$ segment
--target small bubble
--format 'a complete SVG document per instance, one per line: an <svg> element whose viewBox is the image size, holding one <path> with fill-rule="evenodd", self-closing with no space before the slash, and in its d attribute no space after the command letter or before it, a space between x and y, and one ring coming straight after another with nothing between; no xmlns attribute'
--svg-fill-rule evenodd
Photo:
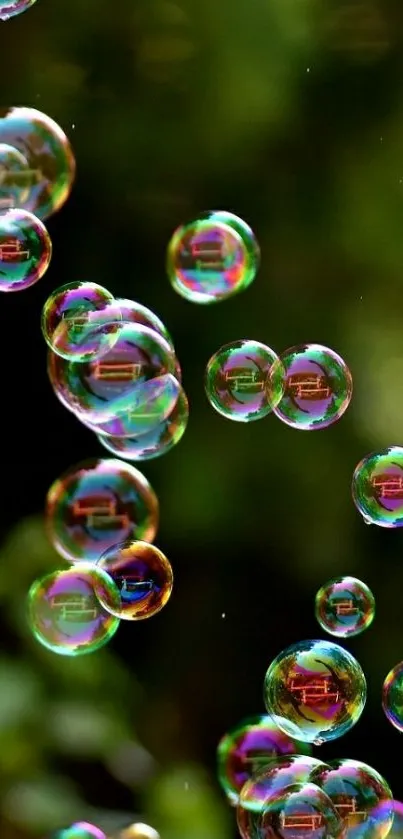
<svg viewBox="0 0 403 839"><path fill-rule="evenodd" d="M224 619L226 618L226 614L224 611L221 615L221 618Z"/></svg>

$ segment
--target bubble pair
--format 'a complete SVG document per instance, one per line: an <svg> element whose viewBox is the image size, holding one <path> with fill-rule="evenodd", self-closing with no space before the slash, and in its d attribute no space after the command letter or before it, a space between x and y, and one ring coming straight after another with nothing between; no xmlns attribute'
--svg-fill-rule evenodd
<svg viewBox="0 0 403 839"><path fill-rule="evenodd" d="M352 396L352 376L344 360L333 350L317 344L303 344L290 348L278 356L271 348L257 341L243 339L223 346L208 361L205 376L205 387L207 398L216 411L228 419L243 422L248 422L260 419L272 412L284 423L296 429L311 430L325 428L337 421L346 411Z"/></svg>
<svg viewBox="0 0 403 839"><path fill-rule="evenodd" d="M129 460L146 460L163 455L179 442L186 428L189 410L187 397L181 384L181 370L169 332L158 316L145 306L127 299L115 299L107 289L92 282L78 282L69 284L55 291L44 304L42 315L42 331L50 350L48 357L48 373L54 392L65 407L74 412L78 419L97 434L99 441L109 452Z"/></svg>

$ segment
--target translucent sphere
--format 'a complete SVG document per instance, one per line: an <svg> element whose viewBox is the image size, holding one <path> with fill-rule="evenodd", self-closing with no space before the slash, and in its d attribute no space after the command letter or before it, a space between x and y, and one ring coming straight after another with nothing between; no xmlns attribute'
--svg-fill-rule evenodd
<svg viewBox="0 0 403 839"><path fill-rule="evenodd" d="M86 822L77 822L69 827L55 831L51 834L51 839L107 839L105 833L96 826Z"/></svg>
<svg viewBox="0 0 403 839"><path fill-rule="evenodd" d="M375 615L375 599L367 585L354 577L345 576L332 579L320 588L316 595L315 602L315 615L322 628L330 634L340 637L346 637L358 635L371 625Z"/></svg>
<svg viewBox="0 0 403 839"><path fill-rule="evenodd" d="M343 823L332 802L323 790L311 783L302 783L289 786L271 793L266 801L258 822L256 835L261 839L338 839L343 837ZM251 834L248 839L253 839Z"/></svg>
<svg viewBox="0 0 403 839"><path fill-rule="evenodd" d="M286 350L280 354L280 359L285 369L285 391L280 403L275 409L276 416L286 424L294 428L305 430L314 430L327 427L338 420L344 414L351 400L353 386L351 374L346 364L338 354L329 348L316 344L302 344Z"/></svg>
<svg viewBox="0 0 403 839"><path fill-rule="evenodd" d="M112 294L101 286L90 282L76 282L65 285L53 292L44 304L41 320L42 333L48 345L55 353L68 360L87 361L97 358L107 353L116 342L121 328L122 315L118 304L114 299Z"/></svg>
<svg viewBox="0 0 403 839"><path fill-rule="evenodd" d="M280 755L286 755L306 752L310 748L307 744L297 741L284 733L276 724L274 719L266 715L260 715L244 720L222 737L217 748L218 779L230 803L234 806L238 804L240 793L246 782L263 770L266 765L271 763L271 759Z"/></svg>
<svg viewBox="0 0 403 839"><path fill-rule="evenodd" d="M125 429L118 430L114 425L107 432L119 436L135 436L151 427L150 411L144 411L150 399L155 399L155 391L164 393L164 409L161 414L154 411L153 418L155 426L168 416L177 401L179 386L173 383L175 368L175 357L171 347L162 337L149 328L132 323L123 323L112 348L100 358L89 362L68 361L53 353L49 357L48 371L51 383L60 400L76 413L79 419L97 425L121 418L125 424Z"/></svg>
<svg viewBox="0 0 403 839"><path fill-rule="evenodd" d="M33 108L15 107L0 109L0 142L10 145L19 150L26 159L29 167L25 174L29 193L22 204L23 208L32 212L40 219L45 219L58 210L64 204L70 193L75 174L75 160L68 139L60 127L48 116Z"/></svg>
<svg viewBox="0 0 403 839"><path fill-rule="evenodd" d="M123 322L135 323L150 328L159 334L173 347L173 341L171 336L161 319L151 310L145 306L135 301L128 299L122 299L120 298L116 301L119 305Z"/></svg>
<svg viewBox="0 0 403 839"><path fill-rule="evenodd" d="M352 482L352 494L355 505L367 523L389 528L399 527L403 526L403 447L397 446L391 446L379 452L372 453L363 458L354 471Z"/></svg>
<svg viewBox="0 0 403 839"><path fill-rule="evenodd" d="M267 670L264 686L264 698L268 713L281 718L280 725L285 732L290 732L293 737L297 730L299 739L317 744L338 738L347 732L358 720L363 710L366 699L366 680L361 667L352 655L341 647L333 643L320 640L308 640L293 645L287 648L276 657Z"/></svg>
<svg viewBox="0 0 403 839"><path fill-rule="evenodd" d="M137 620L149 618L160 611L170 598L173 585L173 575L171 565L163 553L153 545L143 541L126 541L110 548L102 554L97 563L97 568L101 568L111 576L120 593L120 598L116 608L115 602L112 605L112 613L122 619ZM110 604L106 601L104 605L107 610L111 608Z"/></svg>
<svg viewBox="0 0 403 839"><path fill-rule="evenodd" d="M275 352L267 346L256 341L243 339L224 345L211 357L207 365L205 376L205 389L208 400L218 413L229 419L241 422L248 422L264 418L280 401L284 392L284 370Z"/></svg>
<svg viewBox="0 0 403 839"><path fill-rule="evenodd" d="M0 213L0 292L13 292L23 290L33 285L45 274L50 262L52 251L51 240L43 223L31 213L21 209L11 209Z"/></svg>
<svg viewBox="0 0 403 839"><path fill-rule="evenodd" d="M173 410L165 420L148 432L138 437L125 437L98 435L98 440L105 449L116 456L131 461L144 461L154 459L168 453L181 439L187 427L189 412L188 400L182 387L176 404Z"/></svg>
<svg viewBox="0 0 403 839"><path fill-rule="evenodd" d="M0 0L0 21L6 21L12 17L16 16L29 9L37 0Z"/></svg>
<svg viewBox="0 0 403 839"><path fill-rule="evenodd" d="M393 810L392 793L385 779L374 769L366 764L359 761L347 759L331 760L328 767L321 767L313 771L312 779L330 798L344 823L346 839L385 839L391 827L393 819Z"/></svg>
<svg viewBox="0 0 403 839"><path fill-rule="evenodd" d="M403 662L400 662L389 672L384 682L382 692L382 706L385 714L390 723L398 730L403 732Z"/></svg>
<svg viewBox="0 0 403 839"><path fill-rule="evenodd" d="M151 486L143 474L130 464L114 459L91 459L73 466L52 485L48 493L46 503L46 520L49 537L58 553L71 562L84 560L96 561L107 549L120 542L130 539L154 540L158 528L159 510L158 500Z"/></svg>
<svg viewBox="0 0 403 839"><path fill-rule="evenodd" d="M68 656L76 656L93 652L108 642L115 633L119 624L119 619L112 614L111 609L118 612L120 604L120 596L118 588L110 576L104 571L88 563L79 563L75 567L49 574L33 583L28 594L28 614L30 627L36 639L44 646L56 653ZM102 603L109 605L107 610Z"/></svg>
<svg viewBox="0 0 403 839"><path fill-rule="evenodd" d="M27 173L30 169L27 160L21 152L8 144L0 143L0 210L4 210L16 208L21 208L29 195L29 186Z"/></svg>
<svg viewBox="0 0 403 839"><path fill-rule="evenodd" d="M214 218L204 217L179 227L174 233L168 245L167 260L167 273L173 287L183 298L195 303L206 304L226 299L243 290L251 283L258 267L249 247L246 246L243 236L232 226Z"/></svg>
<svg viewBox="0 0 403 839"><path fill-rule="evenodd" d="M122 831L119 835L119 839L160 839L159 833L153 828L148 825L141 823L136 823L131 825Z"/></svg>

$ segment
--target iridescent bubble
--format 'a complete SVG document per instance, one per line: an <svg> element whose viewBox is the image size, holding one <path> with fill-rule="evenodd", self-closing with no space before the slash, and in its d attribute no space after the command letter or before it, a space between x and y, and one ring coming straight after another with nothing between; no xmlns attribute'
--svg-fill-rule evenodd
<svg viewBox="0 0 403 839"><path fill-rule="evenodd" d="M341 647L331 642L319 640L310 640L297 643L287 648L276 657L267 670L264 686L264 697L267 710L270 715L274 714L281 718L279 724L285 732L295 736L296 729L300 740L317 744L338 738L350 730L360 717L366 701L366 680L361 667L352 655Z"/></svg>
<svg viewBox="0 0 403 839"><path fill-rule="evenodd" d="M330 798L344 823L346 839L385 839L390 830L393 819L392 793L385 779L374 769L366 764L359 761L347 759L331 760L328 767L322 767L314 770L312 777L313 782L321 787Z"/></svg>
<svg viewBox="0 0 403 839"><path fill-rule="evenodd" d="M75 159L67 137L59 126L48 116L33 108L18 107L0 109L0 142L8 144L19 150L28 162L28 169L25 174L29 194L23 204L23 208L32 212L40 219L45 219L60 208L69 196L75 174Z"/></svg>
<svg viewBox="0 0 403 839"><path fill-rule="evenodd" d="M0 143L0 210L5 210L15 208L21 208L29 195L29 186L27 186L27 172L29 168L28 162L22 153L15 148L5 143Z"/></svg>
<svg viewBox="0 0 403 839"><path fill-rule="evenodd" d="M242 219L233 213L226 211L211 211L205 214L206 218L213 222L217 221L225 224L235 230L241 237L248 251L253 268L245 278L243 289L245 289L253 280L260 264L261 257L259 244L251 227Z"/></svg>
<svg viewBox="0 0 403 839"><path fill-rule="evenodd" d="M21 209L11 209L0 213L0 292L11 292L23 290L35 284L45 273L49 265L52 252L52 244L48 233L42 222L31 213Z"/></svg>
<svg viewBox="0 0 403 839"><path fill-rule="evenodd" d="M56 831L52 833L50 839L107 839L106 834L99 828L92 824L85 822L77 822L70 826Z"/></svg>
<svg viewBox="0 0 403 839"><path fill-rule="evenodd" d="M371 815L375 821L379 819L384 823L385 817L388 817L391 810L393 821L388 834L388 839L403 839L403 803L396 800L386 800L383 801L375 807Z"/></svg>
<svg viewBox="0 0 403 839"><path fill-rule="evenodd" d="M173 583L173 575L170 563L164 554L155 546L143 541L126 541L110 548L102 554L97 563L97 567L101 568L111 576L120 593L120 600L117 608L112 603L112 612L119 618L131 620L139 620L149 618L156 614L165 606L171 595ZM104 602L105 608L110 609L109 602Z"/></svg>
<svg viewBox="0 0 403 839"><path fill-rule="evenodd" d="M28 617L30 627L36 639L44 646L60 655L75 656L93 652L108 642L118 628L119 620L111 611L118 612L120 605L120 596L118 588L110 576L103 570L86 562L79 563L73 568L52 573L34 582L28 593ZM103 604L108 604L107 610Z"/></svg>
<svg viewBox="0 0 403 839"><path fill-rule="evenodd" d="M343 823L328 795L316 785L311 783L295 784L273 792L265 802L264 807L258 821L256 835L261 839L338 839L343 837Z"/></svg>
<svg viewBox="0 0 403 839"><path fill-rule="evenodd" d="M35 0L0 0L0 20L5 21L13 17L18 15L27 10L37 1Z"/></svg>
<svg viewBox="0 0 403 839"><path fill-rule="evenodd" d="M280 401L284 392L284 371L277 355L270 347L253 340L243 339L224 345L211 357L207 365L205 376L205 389L208 400L218 413L229 419L241 422L248 422L264 418Z"/></svg>
<svg viewBox="0 0 403 839"><path fill-rule="evenodd" d="M297 741L284 733L277 725L274 719L266 715L258 715L244 720L222 737L219 743L217 751L218 779L231 805L236 806L239 800L239 795L246 782L256 775L261 773L265 766L271 765L271 759L280 755L304 753L310 748L308 744Z"/></svg>
<svg viewBox="0 0 403 839"><path fill-rule="evenodd" d="M138 539L151 542L155 537L158 528L159 512L158 500L146 477L132 465L116 459L91 459L73 466L52 485L48 493L46 503L46 519L49 538L60 555L72 562L83 560L96 561L110 547L128 539Z"/></svg>
<svg viewBox="0 0 403 839"><path fill-rule="evenodd" d="M162 415L154 411L153 419L155 426L168 416L176 403L180 386L174 381L176 360L171 347L164 338L149 328L133 323L124 323L112 348L99 359L87 362L66 361L52 352L49 357L48 371L51 383L59 399L77 414L78 418L93 425L101 425L121 417L125 425L124 429L112 424L110 428L101 427L100 431L120 436L135 436L151 427L150 412L145 410L156 393L163 392L163 406Z"/></svg>
<svg viewBox="0 0 403 839"><path fill-rule="evenodd" d="M382 706L385 714L390 723L399 731L403 732L403 662L400 662L389 672L384 681L382 692Z"/></svg>
<svg viewBox="0 0 403 839"><path fill-rule="evenodd" d="M210 217L204 217L179 227L174 233L168 245L167 260L167 268L168 276L173 287L181 296L192 302L204 304L219 302L245 289L253 280L258 266L250 248L246 246L244 239L234 227Z"/></svg>
<svg viewBox="0 0 403 839"><path fill-rule="evenodd" d="M181 439L187 427L189 412L188 400L182 387L176 404L173 410L165 420L148 432L138 437L127 437L98 435L98 439L105 449L116 456L131 461L142 461L154 459L168 453Z"/></svg>
<svg viewBox="0 0 403 839"><path fill-rule="evenodd" d="M160 839L159 833L153 828L148 825L141 823L134 823L122 831L119 835L119 839Z"/></svg>
<svg viewBox="0 0 403 839"><path fill-rule="evenodd" d="M315 615L322 628L330 634L340 637L348 637L358 635L371 625L375 615L375 599L367 585L354 577L345 576L332 579L320 588L316 595L315 602Z"/></svg>
<svg viewBox="0 0 403 839"><path fill-rule="evenodd" d="M100 357L109 351L118 338L122 317L119 304L115 301L112 294L103 287L91 282L77 282L67 284L53 292L44 304L41 320L42 333L48 345L55 353L68 360L87 361Z"/></svg>
<svg viewBox="0 0 403 839"><path fill-rule="evenodd" d="M174 348L173 341L171 336L161 319L151 310L145 306L135 301L120 298L115 301L119 304L123 322L136 323L150 328L159 334Z"/></svg>
<svg viewBox="0 0 403 839"><path fill-rule="evenodd" d="M277 417L289 426L302 430L314 430L327 427L338 420L344 414L351 400L353 386L351 373L343 359L333 350L317 344L302 344L288 349L279 355L285 370L285 391L280 403L274 410Z"/></svg>
<svg viewBox="0 0 403 839"><path fill-rule="evenodd" d="M380 451L369 454L360 461L354 472L352 482L352 494L354 503L366 522L388 528L403 527L403 447L397 446L391 446Z"/></svg>

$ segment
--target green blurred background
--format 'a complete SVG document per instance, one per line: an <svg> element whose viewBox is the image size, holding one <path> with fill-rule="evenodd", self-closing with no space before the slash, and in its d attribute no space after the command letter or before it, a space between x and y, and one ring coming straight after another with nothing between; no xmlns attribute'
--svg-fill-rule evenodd
<svg viewBox="0 0 403 839"><path fill-rule="evenodd" d="M3 104L37 107L59 122L70 138L77 156L78 177L69 203L47 223L55 247L51 269L36 287L4 299L0 312L2 477L0 493L0 839L27 839L84 818L112 832L139 815L160 830L162 839L231 839L237 832L214 775L217 739L242 717L261 712L264 671L281 648L302 638L323 636L312 615L315 591L332 575L347 573L360 577L374 590L378 612L370 630L347 644L365 668L370 692L363 718L346 737L314 752L325 758L345 756L365 760L387 776L396 797L402 799L401 737L384 719L379 701L383 677L402 657L403 534L365 526L351 501L350 483L355 464L369 451L403 440L403 13L400 0L39 0L27 13L0 26L0 84ZM165 457L141 466L160 498L162 520L157 543L172 562L175 578L174 596L161 614L141 625L124 625L106 649L81 660L67 660L45 651L30 637L24 617L28 585L41 573L64 565L46 542L41 514L48 485L65 469L84 458L105 455L93 436L56 402L46 378L46 348L40 332L40 309L52 289L74 280L92 280L155 309L174 337L192 410L188 429L180 445ZM243 337L259 339L279 351L300 342L320 342L340 352L352 370L355 390L351 407L340 423L324 431L302 434L271 418L243 427L220 418L208 405L203 390L204 365L219 345ZM174 227L208 209L230 209L252 224L262 248L262 265L255 283L242 295L210 308L184 302L169 286L164 267L166 245Z"/></svg>

